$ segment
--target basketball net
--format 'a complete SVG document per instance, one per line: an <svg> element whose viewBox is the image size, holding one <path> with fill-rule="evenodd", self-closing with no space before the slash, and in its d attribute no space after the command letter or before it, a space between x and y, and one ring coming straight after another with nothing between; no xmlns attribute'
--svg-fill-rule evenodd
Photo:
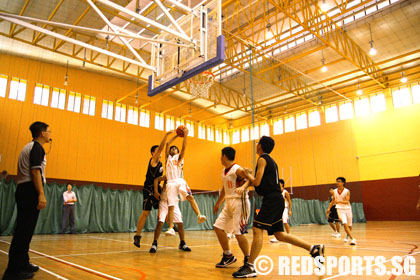
<svg viewBox="0 0 420 280"><path fill-rule="evenodd" d="M209 94L209 90L214 83L215 79L215 77L213 73L208 71L204 71L204 72L194 76L187 81L190 83L190 91L193 97L198 98L208 98Z"/></svg>

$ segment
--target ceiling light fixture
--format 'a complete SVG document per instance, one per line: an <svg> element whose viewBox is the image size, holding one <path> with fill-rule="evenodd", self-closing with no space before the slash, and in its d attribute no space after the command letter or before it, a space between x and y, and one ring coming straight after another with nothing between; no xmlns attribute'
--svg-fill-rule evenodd
<svg viewBox="0 0 420 280"><path fill-rule="evenodd" d="M68 65L69 61L67 59L66 72L64 79L64 86L67 86L68 84Z"/></svg>
<svg viewBox="0 0 420 280"><path fill-rule="evenodd" d="M328 69L328 68L325 64L325 60L323 52L323 49L322 51L322 57L321 61L323 66L322 66L321 70L322 72L326 72Z"/></svg>
<svg viewBox="0 0 420 280"><path fill-rule="evenodd" d="M370 49L369 54L372 56L376 55L377 51L374 47L373 44L374 41L373 40L371 28L371 26L369 23L370 39L371 39L369 43L370 45Z"/></svg>
<svg viewBox="0 0 420 280"><path fill-rule="evenodd" d="M406 76L405 77L404 72L401 73L402 77L400 81L403 83L406 83L408 80Z"/></svg>
<svg viewBox="0 0 420 280"><path fill-rule="evenodd" d="M356 90L357 95L362 95L363 91L360 89L360 85L357 86L358 88L357 92Z"/></svg>

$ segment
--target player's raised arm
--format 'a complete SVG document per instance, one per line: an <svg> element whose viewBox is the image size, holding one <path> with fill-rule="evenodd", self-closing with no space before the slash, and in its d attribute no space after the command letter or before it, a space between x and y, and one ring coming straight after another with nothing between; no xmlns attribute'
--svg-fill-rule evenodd
<svg viewBox="0 0 420 280"><path fill-rule="evenodd" d="M169 154L170 147L172 143L178 136L179 135L176 135L170 139L166 144L165 157L165 162L167 162Z"/></svg>
<svg viewBox="0 0 420 280"><path fill-rule="evenodd" d="M184 133L183 144L179 157L179 162L181 162L181 161L184 157L187 143L187 139L188 131L187 129L184 129Z"/></svg>
<svg viewBox="0 0 420 280"><path fill-rule="evenodd" d="M171 133L175 132L172 130L167 132L166 132L155 154L153 155L152 160L152 164L155 165L159 160L159 158L165 146L166 140L167 142L167 138Z"/></svg>

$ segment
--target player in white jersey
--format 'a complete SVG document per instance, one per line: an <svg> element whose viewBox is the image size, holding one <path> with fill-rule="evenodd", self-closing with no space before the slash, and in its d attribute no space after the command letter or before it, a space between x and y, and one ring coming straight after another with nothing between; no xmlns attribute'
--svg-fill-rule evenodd
<svg viewBox="0 0 420 280"><path fill-rule="evenodd" d="M284 188L285 183L283 179L279 179L279 182L283 197L285 202L285 207L283 213L282 219L284 226L285 229L288 234L290 233L290 227L288 223L289 221L289 216L293 215L292 214L292 205L290 195L286 189ZM278 243L279 242L275 237L271 239L270 242L274 243Z"/></svg>
<svg viewBox="0 0 420 280"><path fill-rule="evenodd" d="M246 171L234 162L236 151L231 147L224 147L222 151L221 161L225 168L222 173L223 188L213 208L213 213L216 214L219 210L221 204L225 199L225 205L222 211L218 217L214 225L214 229L223 250L223 256L221 261L215 265L219 268L226 267L236 261L236 257L230 252L228 237L226 232L233 232L244 255L244 263L246 263L249 256L249 246L248 241L244 234L247 233L250 205L247 188L250 183L244 181Z"/></svg>
<svg viewBox="0 0 420 280"><path fill-rule="evenodd" d="M350 191L344 187L347 180L343 177L338 177L336 180L337 189L334 190L334 198L331 202L327 211L328 213L332 207L335 203L339 219L342 223L347 234L346 238L343 240L347 243L350 238L351 240L350 245L356 245L356 239L352 235L351 231L352 227L352 216L353 218L352 211L350 201Z"/></svg>
<svg viewBox="0 0 420 280"><path fill-rule="evenodd" d="M184 158L187 141L188 129L185 127L184 132L183 145L180 154L178 148L175 146L170 146L173 141L179 136L176 135L166 143L166 168L167 186L168 204L169 208L168 213L168 220L169 228L165 235L175 235L175 232L173 228L174 212L174 207L178 202L178 193L180 196L182 201L188 200L190 203L193 210L197 215L197 220L199 224L206 221L206 217L201 214L198 206L187 183L183 177L183 170Z"/></svg>
<svg viewBox="0 0 420 280"><path fill-rule="evenodd" d="M154 185L155 193L154 191L155 198L159 200L158 221L155 231L154 236L154 240L151 247L149 251L151 253L156 253L158 246L158 240L164 223L167 219L168 209L168 204L166 186L166 180L167 180L166 176L160 176L154 180ZM186 245L184 238L185 237L181 211L180 211L178 203L174 207L174 223L177 224L178 231L180 242L179 249L188 252L192 250ZM160 194L158 193L159 185L159 181L165 181Z"/></svg>

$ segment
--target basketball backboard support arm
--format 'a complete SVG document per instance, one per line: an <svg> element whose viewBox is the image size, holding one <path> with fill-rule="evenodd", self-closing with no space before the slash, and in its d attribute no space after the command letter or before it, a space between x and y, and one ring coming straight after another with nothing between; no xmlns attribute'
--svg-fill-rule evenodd
<svg viewBox="0 0 420 280"><path fill-rule="evenodd" d="M193 48L180 48L180 46L176 46L153 44L151 60L151 64L156 67L156 71L149 76L148 92L148 96L153 96L162 92L188 79L214 67L223 62L225 57L225 44L224 37L221 33L221 0L204 1L192 8L189 14L178 18L177 23L177 29L181 29L192 38ZM172 34L159 34L156 39L167 41L173 41L177 40L181 43L180 39ZM156 2L161 0L152 0Z"/></svg>
<svg viewBox="0 0 420 280"><path fill-rule="evenodd" d="M148 92L148 96L153 96L166 90L202 72L218 65L224 61L225 57L225 42L224 37L225 36L221 35L217 37L217 55L213 58L194 68L188 71L184 72L181 77L177 77L155 88L152 87L154 83L153 79L154 79L153 75L149 76Z"/></svg>

